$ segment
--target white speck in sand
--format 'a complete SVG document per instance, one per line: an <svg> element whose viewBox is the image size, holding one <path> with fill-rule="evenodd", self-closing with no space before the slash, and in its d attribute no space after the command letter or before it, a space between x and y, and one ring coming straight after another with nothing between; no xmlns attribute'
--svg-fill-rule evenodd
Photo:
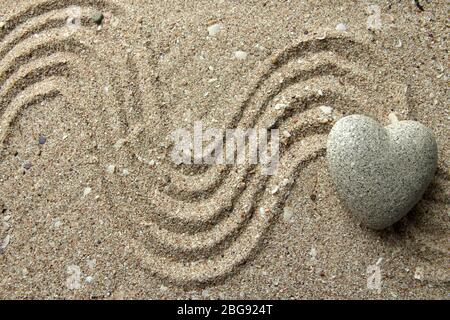
<svg viewBox="0 0 450 320"><path fill-rule="evenodd" d="M311 258L311 260L315 261L317 256L317 250L313 247L312 247L309 253L309 254Z"/></svg>
<svg viewBox="0 0 450 320"><path fill-rule="evenodd" d="M126 139L119 139L114 145L114 149L117 150L118 150L123 146L126 141Z"/></svg>
<svg viewBox="0 0 450 320"><path fill-rule="evenodd" d="M347 29L347 25L343 23L339 23L336 27L336 30L341 32L345 32Z"/></svg>
<svg viewBox="0 0 450 320"><path fill-rule="evenodd" d="M377 5L369 5L367 10L370 15L369 16L367 20L367 28L370 30L380 30L382 27L381 14L381 10L379 6Z"/></svg>
<svg viewBox="0 0 450 320"><path fill-rule="evenodd" d="M271 191L270 193L273 195L274 194L278 192L279 190L279 186L275 186Z"/></svg>
<svg viewBox="0 0 450 320"><path fill-rule="evenodd" d="M162 285L161 284L160 291L162 292L166 292L168 289L166 286Z"/></svg>
<svg viewBox="0 0 450 320"><path fill-rule="evenodd" d="M266 214L265 213L265 208L261 207L260 206L259 211L260 216L265 218Z"/></svg>
<svg viewBox="0 0 450 320"><path fill-rule="evenodd" d="M259 44L257 44L256 43L255 48L260 51L264 51L267 49L265 47Z"/></svg>
<svg viewBox="0 0 450 320"><path fill-rule="evenodd" d="M83 192L83 197L85 197L89 195L92 191L92 190L90 187L86 187Z"/></svg>
<svg viewBox="0 0 450 320"><path fill-rule="evenodd" d="M108 165L108 167L106 169L107 173L112 174L114 174L116 169L116 166L114 165Z"/></svg>
<svg viewBox="0 0 450 320"><path fill-rule="evenodd" d="M235 51L234 53L234 57L239 60L243 60L247 59L248 55L246 52L242 51Z"/></svg>
<svg viewBox="0 0 450 320"><path fill-rule="evenodd" d="M283 210L283 221L287 223L288 223L292 222L293 212L291 208L289 207L285 207Z"/></svg>
<svg viewBox="0 0 450 320"><path fill-rule="evenodd" d="M123 169L122 174L124 176L128 176L129 174L129 170L127 169Z"/></svg>
<svg viewBox="0 0 450 320"><path fill-rule="evenodd" d="M92 276L88 276L85 278L85 282L88 283L92 283L93 279L93 277Z"/></svg>
<svg viewBox="0 0 450 320"><path fill-rule="evenodd" d="M287 104L279 103L275 105L274 108L276 110L280 110L288 107L288 106Z"/></svg>
<svg viewBox="0 0 450 320"><path fill-rule="evenodd" d="M320 106L320 110L325 114L328 115L332 114L333 110L333 108L329 106Z"/></svg>
<svg viewBox="0 0 450 320"><path fill-rule="evenodd" d="M283 132L283 136L287 138L291 137L291 133L290 135L289 131L285 130Z"/></svg>
<svg viewBox="0 0 450 320"><path fill-rule="evenodd" d="M3 219L6 223L7 222L11 219L11 215L7 215L6 216L5 215Z"/></svg>
<svg viewBox="0 0 450 320"><path fill-rule="evenodd" d="M2 225L2 231L8 231L10 227L10 224L6 222L3 222Z"/></svg>
<svg viewBox="0 0 450 320"><path fill-rule="evenodd" d="M202 291L202 297L207 298L211 295L210 294L208 290L206 289Z"/></svg>
<svg viewBox="0 0 450 320"><path fill-rule="evenodd" d="M289 179L283 179L280 185L282 187L286 187L289 183L290 182Z"/></svg>
<svg viewBox="0 0 450 320"><path fill-rule="evenodd" d="M140 156L138 156L137 159L143 163L149 165L149 166L153 166L157 163L153 160L148 160Z"/></svg>
<svg viewBox="0 0 450 320"><path fill-rule="evenodd" d="M9 236L11 235L7 235L4 239L0 247L0 251L4 251L6 249L10 242L11 237Z"/></svg>
<svg viewBox="0 0 450 320"><path fill-rule="evenodd" d="M59 218L55 218L53 221L53 225L52 225L54 229L58 229L63 224Z"/></svg>
<svg viewBox="0 0 450 320"><path fill-rule="evenodd" d="M80 288L81 286L80 282L81 276L81 270L79 266L75 265L71 265L67 267L67 272L69 276L66 280L66 287L70 290L76 290Z"/></svg>
<svg viewBox="0 0 450 320"><path fill-rule="evenodd" d="M95 268L96 264L96 259L87 259L87 262L86 262L89 269L92 270Z"/></svg>
<svg viewBox="0 0 450 320"><path fill-rule="evenodd" d="M424 272L423 268L419 267L418 266L415 270L414 277L414 279L422 281L424 276Z"/></svg>
<svg viewBox="0 0 450 320"><path fill-rule="evenodd" d="M220 31L223 27L223 25L219 23L217 23L208 27L208 30L209 36L214 36L220 32Z"/></svg>

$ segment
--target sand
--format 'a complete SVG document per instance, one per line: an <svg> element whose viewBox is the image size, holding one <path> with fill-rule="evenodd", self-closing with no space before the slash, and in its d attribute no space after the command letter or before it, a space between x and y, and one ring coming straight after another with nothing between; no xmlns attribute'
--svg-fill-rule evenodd
<svg viewBox="0 0 450 320"><path fill-rule="evenodd" d="M420 2L421 7L410 1L288 1L147 1L39 0L3 1L0 10L0 298L5 299L324 299L444 299L448 297L449 180L448 5L446 1ZM365 114L387 124L390 112L396 112L400 119L414 119L433 129L440 153L436 178L420 201L403 220L383 231L371 231L354 221L336 196L325 161L327 135L335 121L347 114ZM262 176L260 166L176 166L170 159L171 144L170 135L175 129L190 128L199 120L205 127L230 128L274 127L282 132L280 166L276 176ZM100 13L105 15L100 25L92 20Z"/></svg>

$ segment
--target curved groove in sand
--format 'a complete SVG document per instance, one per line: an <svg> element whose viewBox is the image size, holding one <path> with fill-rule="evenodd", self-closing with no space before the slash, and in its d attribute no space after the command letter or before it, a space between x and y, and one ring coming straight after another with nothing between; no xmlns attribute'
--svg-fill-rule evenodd
<svg viewBox="0 0 450 320"><path fill-rule="evenodd" d="M227 176L215 195L200 203L194 202L185 202L166 195L157 190L150 198L154 207L159 209L157 213L152 215L153 222L157 223L159 227L175 232L191 234L210 229L219 222L229 216L239 198L243 191L242 187L233 189L231 195L229 192L229 185L235 185L237 181L247 181L251 176L249 173L251 167L246 167L238 170ZM277 115L273 115L275 120L272 127L284 128L283 123L288 120L297 115L303 116L295 122L291 122L292 136L287 140L290 142L280 147L280 156L284 153L285 149L297 139L301 138L305 138L316 133L322 133L331 129L332 123L321 123L318 119L321 113L316 110L322 103L328 102L332 102L335 106L345 108L351 107L356 109L357 103L337 90L331 97L339 97L340 101L330 101L329 97L324 93L322 97L313 91L306 95L301 97L297 102L301 107L289 109ZM175 212L165 209L168 204L170 208L179 208ZM348 91L359 91L356 88L352 89L349 86ZM227 204L224 206L220 204Z"/></svg>
<svg viewBox="0 0 450 320"><path fill-rule="evenodd" d="M370 81L370 74L358 67L363 60L367 66L377 63L376 55L369 46L346 37L332 35L323 39L312 39L300 42L277 53L256 72L258 79L239 106L238 110L226 127L252 128L267 121L274 127L292 129L292 135L282 146L281 167L279 175L262 177L245 167L235 172L228 169L222 172L210 169L201 172L194 179L204 178L205 182L196 187L191 186L193 178L183 176L179 171L165 164L160 166L159 176L169 173L171 183L167 189L157 190L154 198L150 200L155 211L150 222L144 222L144 229L155 247L151 248L135 240L130 240L138 255L144 257L145 266L152 272L162 278L181 283L194 284L216 281L234 272L258 251L265 235L278 214L296 178L303 169L325 153L326 132L330 129L331 123L319 123L315 112L320 103L331 102L344 110L353 109L362 101L351 101L338 91L343 89L332 82L337 78L348 83L345 90L349 90L349 84L355 86ZM21 111L28 106L59 95L66 90L64 80L59 77L71 54L89 53L89 48L69 36L61 25L64 21L64 10L69 6L92 7L118 12L119 8L113 1L93 0L38 0L36 4L7 20L4 27L0 32L0 67L1 101L8 102L8 106L4 108L0 130L0 142L2 146L11 128ZM281 93L291 90L299 83L323 90L322 94L312 93L302 94L292 107L278 114L268 110L270 103ZM179 212L163 212L168 203L179 208ZM50 56L61 58L53 64L44 60ZM271 193L272 186L283 185L277 193ZM237 182L247 178L250 182L239 187ZM131 62L127 67L140 72ZM124 102L128 101L120 94L117 98ZM303 115L301 119L293 120L297 114ZM144 103L137 98L131 103ZM19 90L23 85L27 86L25 90ZM305 142L296 143L300 138Z"/></svg>
<svg viewBox="0 0 450 320"><path fill-rule="evenodd" d="M172 281L183 284L191 284L206 283L220 279L235 271L241 264L245 263L258 248L267 230L278 213L276 209L283 202L284 197L276 197L265 191L258 206L269 209L266 216L253 213L252 218L248 222L245 232L241 232L230 244L225 250L221 252L202 260L195 260L190 262L173 260L173 258L150 252L140 244L136 242L132 243L138 251L144 258L145 266L160 277ZM316 159L324 154L325 137L322 135L322 142L316 141L317 151L297 161L282 177L295 177L301 169Z"/></svg>
<svg viewBox="0 0 450 320"><path fill-rule="evenodd" d="M87 79L101 79L101 73L98 69L90 71L79 68L74 72L75 63L98 62L97 66L105 72L109 70L108 61L101 57L92 45L87 45L79 36L78 28L83 29L96 25L89 17L95 9L115 13L122 13L121 9L113 1L75 0L40 0L5 21L5 25L0 31L0 116L2 120L2 125L0 129L2 133L1 146L3 150L6 136L11 131L11 127L21 111L32 105L33 100L43 102L47 98L53 98L59 95L74 95L73 87L77 84L64 82L64 78L75 76L79 78L83 76ZM122 87L117 86L110 96L125 108L130 101L126 100ZM76 30L67 25L67 19L72 16L75 6L80 14L76 16L81 20L81 24ZM28 100L23 100L23 106L18 105L16 97L20 98L25 95ZM55 86L56 79L60 80L63 85ZM94 100L90 97L85 97L85 102ZM133 66L132 62L128 61L126 67ZM44 82L50 87L39 86ZM115 116L120 117L122 113L118 112ZM113 40L108 45L116 45ZM36 99L30 96L34 92Z"/></svg>
<svg viewBox="0 0 450 320"><path fill-rule="evenodd" d="M260 86L260 92L265 92L265 97L254 95L254 99L262 100L258 107L250 110L248 105L252 104L250 100L245 108L243 116L247 118L252 117L248 114L253 111L253 125L265 112L270 102L277 95L291 86L300 82L331 75L336 77L343 81L360 86L366 84L370 81L371 75L364 69L359 68L355 63L344 62L342 58L331 52L317 52L312 54L303 56L301 61L295 60L290 60L288 64L277 69L277 73L268 76L264 84ZM169 176L170 183L167 194L173 198L181 201L196 202L202 201L214 195L218 190L220 185L224 183L225 177L230 173L228 169L220 170L213 166L197 175L186 175L180 174L180 170L173 170L173 165L162 163L161 169L165 174ZM311 85L320 90L321 83ZM253 127L238 123L237 127Z"/></svg>
<svg viewBox="0 0 450 320"><path fill-rule="evenodd" d="M60 53L57 53L50 56L27 64L19 67L18 71L9 78L7 80L1 88L0 93L0 105L5 105L21 92L26 87L34 83L40 82L46 78L53 76L66 76L68 73L67 62L68 64L67 56ZM2 111L0 108L0 116Z"/></svg>
<svg viewBox="0 0 450 320"><path fill-rule="evenodd" d="M222 252L226 248L232 243L232 239L237 237L247 229L248 224L257 210L255 200L261 197L265 191L267 184L276 180L280 183L279 178L265 176L261 178L253 177L240 196L234 205L232 214L213 225L212 230L201 231L191 234L186 233L172 232L167 229L162 229L158 224L152 223L145 223L145 230L154 243L158 245L161 253L178 259L193 259L206 258L218 252ZM324 139L324 133L312 133L317 128L310 128L312 129L304 140L302 144L297 146L292 146L291 150L287 150L280 161L284 163L290 159L294 158L292 150L297 151L300 147L303 148L308 146L312 148L320 140ZM324 147L322 143L320 147Z"/></svg>
<svg viewBox="0 0 450 320"><path fill-rule="evenodd" d="M50 77L23 90L20 95L15 100L10 103L10 107L6 111L2 118L0 130L0 144L2 145L7 137L11 126L17 119L17 117L22 109L26 108L26 106L36 104L34 103L40 102L47 98L52 98L60 94L61 90L61 78L55 77Z"/></svg>
<svg viewBox="0 0 450 320"><path fill-rule="evenodd" d="M263 177L256 175L248 176L249 167L232 171L228 168L224 171L209 168L191 176L186 176L168 164L159 166L162 174L169 172L169 184L163 185L163 192L158 190L151 198L154 213L149 221L144 222L149 241L154 245L150 248L137 242L133 244L139 255L143 256L146 266L154 273L171 281L193 284L213 282L232 273L257 251L263 237L280 208L302 168L324 154L326 134L330 129L332 122L323 123L318 120L317 106L331 103L337 112L357 110L358 105L370 103L370 99L366 99L367 92L359 93L358 86L370 87L371 73L357 66L361 56L367 60L366 65L374 63L371 48L351 39L334 36L330 38L305 41L284 50L274 56L258 73L259 78L243 101L239 110L227 127L240 127L244 128L261 127L290 129L291 136L282 143L281 172L277 176ZM276 97L285 92L298 93L300 86L313 88L308 92L303 92L281 112L274 112L268 107ZM172 212L164 209L168 203L179 210ZM269 191L272 187L283 185L275 195ZM251 180L241 188L237 181ZM226 199L227 192L220 190L234 186ZM346 98L349 91L356 100ZM262 217L257 208L264 208ZM301 150L311 150L305 155ZM304 143L295 143L301 138ZM301 119L293 119L300 114ZM192 187L194 179L197 185ZM289 183L283 184L284 179ZM374 89L372 93L381 88Z"/></svg>
<svg viewBox="0 0 450 320"><path fill-rule="evenodd" d="M6 20L4 26L0 31L0 42L3 42L4 38L11 32L22 25L27 23L34 18L40 16L47 14L50 12L56 12L62 9L66 9L72 6L85 7L87 6L105 10L110 10L114 13L119 13L123 11L120 8L110 0L107 1L103 0L36 0L34 4L30 6Z"/></svg>

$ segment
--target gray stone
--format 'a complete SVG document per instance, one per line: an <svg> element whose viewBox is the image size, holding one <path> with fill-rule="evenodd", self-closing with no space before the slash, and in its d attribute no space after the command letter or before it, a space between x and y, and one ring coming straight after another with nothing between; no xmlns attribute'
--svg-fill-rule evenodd
<svg viewBox="0 0 450 320"><path fill-rule="evenodd" d="M26 170L30 170L32 166L33 165L29 162L25 162L23 165L23 168Z"/></svg>
<svg viewBox="0 0 450 320"><path fill-rule="evenodd" d="M102 24L104 17L103 13L98 11L95 11L92 15L91 17L95 24L96 23L98 25Z"/></svg>
<svg viewBox="0 0 450 320"><path fill-rule="evenodd" d="M384 229L404 217L420 199L433 178L437 167L437 145L432 132L420 123L413 121L397 121L395 117L390 125L383 127L374 120L368 117L359 115L351 115L343 118L337 122L330 132L327 145L327 157L330 173L340 198L353 215L363 224L373 229Z"/></svg>
<svg viewBox="0 0 450 320"><path fill-rule="evenodd" d="M39 138L39 144L42 145L46 143L46 137L41 135Z"/></svg>

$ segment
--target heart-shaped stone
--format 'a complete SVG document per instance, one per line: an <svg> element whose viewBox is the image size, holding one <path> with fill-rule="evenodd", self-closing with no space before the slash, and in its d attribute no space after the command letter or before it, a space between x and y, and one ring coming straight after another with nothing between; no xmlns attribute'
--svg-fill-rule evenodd
<svg viewBox="0 0 450 320"><path fill-rule="evenodd" d="M383 127L373 119L360 115L351 115L341 119L335 124L330 133L327 145L327 159L331 175L339 196L354 216L365 225L374 229L384 229L404 217L420 199L433 178L437 167L437 145L431 130L416 121L399 121L395 119L390 125Z"/></svg>

